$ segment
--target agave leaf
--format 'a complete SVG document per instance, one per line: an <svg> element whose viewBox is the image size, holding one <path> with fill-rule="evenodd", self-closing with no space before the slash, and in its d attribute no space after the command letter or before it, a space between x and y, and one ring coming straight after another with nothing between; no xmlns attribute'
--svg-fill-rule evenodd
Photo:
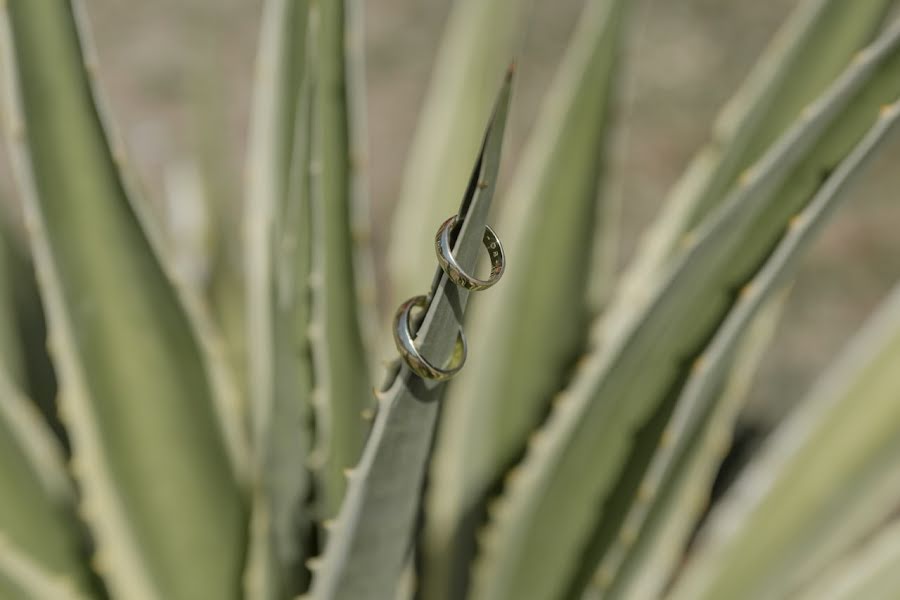
<svg viewBox="0 0 900 600"><path fill-rule="evenodd" d="M240 483L245 486L249 480L251 458L248 438L245 429L243 398L228 357L229 349L208 308L192 286L180 276L170 251L170 245L148 202L141 200L141 188L127 160L125 146L115 124L99 85L99 59L93 46L88 15L80 0L70 0L76 32L82 55L83 69L87 76L87 86L101 133L104 134L127 201L134 216L187 317L187 324L200 349L203 367L213 392L212 396L215 413L232 467Z"/></svg>
<svg viewBox="0 0 900 600"><path fill-rule="evenodd" d="M664 203L662 211L647 234L635 261L628 269L623 279L621 293L631 299L631 305L637 308L653 289L653 283L676 249L683 235L721 203L741 172L752 164L798 116L803 108L823 91L845 67L855 52L870 40L891 4L891 0L877 0L860 3L848 3L841 0L805 0L794 10L756 64L745 82L720 113L713 126L712 139L695 157Z"/></svg>
<svg viewBox="0 0 900 600"><path fill-rule="evenodd" d="M165 220L167 236L171 242L173 267L179 279L192 288L199 294L204 293L208 283L211 265L210 244L211 211L208 194L199 168L196 163L190 160L183 160L167 165L164 175L165 201Z"/></svg>
<svg viewBox="0 0 900 600"><path fill-rule="evenodd" d="M364 184L357 170L362 166L355 143L357 133L351 133L360 116L352 110L357 86L348 80L350 75L359 76L359 71L348 72L345 47L360 43L348 37L350 25L360 18L361 3L354 1L322 2L317 5L316 78L313 126L311 214L313 243L311 284L312 302L310 334L313 357L314 403L317 425L313 464L317 477L317 517L322 520L333 518L337 513L347 485L342 471L358 461L369 425L360 415L373 405L367 350L361 324L357 262L363 251L355 250L359 236L354 236L354 204L361 202L359 187Z"/></svg>
<svg viewBox="0 0 900 600"><path fill-rule="evenodd" d="M281 325L273 332L276 354L275 398L281 399L275 405L270 433L271 450L267 465L271 480L271 495L275 500L273 508L273 529L288 590L294 591L308 584L308 575L303 568L307 549L302 546L308 539L311 517L304 504L312 484L305 459L311 455L312 447L311 417L312 363L307 336L309 322L310 224L309 202L310 198L309 175L311 132L312 80L304 79L298 98L294 145L287 205L283 218L282 230L276 237L282 241L280 256L274 263L281 269L276 279L276 293L274 308L275 322Z"/></svg>
<svg viewBox="0 0 900 600"><path fill-rule="evenodd" d="M891 4L890 0L869 1L853 8L836 0L807 0L795 9L748 77L743 88L724 108L715 125L715 140L720 144L717 168L690 212L687 228L697 225L725 196L739 174L759 158L778 136L792 124L803 109L830 85L846 66L857 51L869 42L882 24Z"/></svg>
<svg viewBox="0 0 900 600"><path fill-rule="evenodd" d="M631 526L626 536L620 536L620 541L638 530L639 534L632 546L620 546L617 552L610 552L593 573L590 588L586 591L585 598L597 599L602 597L640 599L660 596L682 557L684 549L700 515L707 505L712 484L753 378L779 323L788 294L787 289L768 302L749 326L737 351L726 384L705 419L701 430L683 432L696 437L689 446L677 459L672 476L658 487L655 497L647 498L645 494L653 489L648 486L640 487L634 506L653 500L643 528ZM720 375L712 368L704 370L703 376ZM617 570L612 563L617 556L621 566Z"/></svg>
<svg viewBox="0 0 900 600"><path fill-rule="evenodd" d="M670 256L684 232L717 206L737 177L787 126L810 100L832 81L857 49L868 39L885 14L889 2L873 2L853 9L844 3L827 0L808 0L797 7L771 43L741 88L722 111L713 128L713 139L695 158L682 179L676 186L635 261L624 277L623 290L634 301L625 310L634 309ZM648 532L643 532L633 547L619 549L606 557L595 574L594 582L607 587L616 576L610 595L654 596L664 583L690 530L690 520L683 515L692 513L711 477L717 460L709 448L713 442L702 443L698 441L691 452L697 458L679 460L692 466L679 467L679 475L666 485L679 498L671 505L666 500L654 503ZM737 400L723 396L714 412L722 416L707 419L715 423L716 437L722 439L732 424ZM627 555L631 555L623 578L612 565ZM773 308L763 319L762 329L773 329L773 315L781 313ZM736 365L737 371L751 371L756 367L741 360ZM639 531L632 526L625 533ZM703 440L714 434L709 430Z"/></svg>
<svg viewBox="0 0 900 600"><path fill-rule="evenodd" d="M894 76L900 63L900 22L871 46L744 177L725 203L701 227L661 281L648 306L584 362L544 426L531 439L522 467L513 473L485 537L485 550L476 570L474 597L497 599L526 595L534 599L557 597L579 565L577 559L598 523L598 513L626 462L637 431L669 409L695 357L722 322L740 290L771 251L791 219L803 207L826 175L853 147L877 118L878 107L900 95L900 80ZM565 521L555 517L566 513Z"/></svg>
<svg viewBox="0 0 900 600"><path fill-rule="evenodd" d="M178 293L172 286L116 170L123 157L110 151L92 96L89 80L93 70L82 62L81 44L71 4L14 1L5 3L5 84L10 96L8 122L36 266L51 327L51 348L61 380L62 410L72 438L77 476L82 484L84 516L94 531L98 546L97 566L115 594L136 598L235 597L239 590L238 575L243 557L244 520L241 496L220 430L204 354Z"/></svg>
<svg viewBox="0 0 900 600"><path fill-rule="evenodd" d="M806 590L797 596L798 600L852 600L862 598L874 600L890 600L896 596L896 592L900 587L900 526L900 522L894 521L893 523L834 564Z"/></svg>
<svg viewBox="0 0 900 600"><path fill-rule="evenodd" d="M626 3L619 0L596 0L587 4L577 32L568 49L512 184L500 226L510 260L502 281L471 313L472 354L487 357L468 366L449 386L440 426L426 508L424 586L428 598L453 597L451 578L467 569L467 564L451 564L472 545L472 530L464 525L506 467L524 447L528 435L541 418L571 361L582 351L590 310L587 302L592 252L597 220L605 218L605 202L597 200L599 166L608 129L609 105ZM562 306L568 318L558 319ZM542 285L533 285L539 272Z"/></svg>
<svg viewBox="0 0 900 600"><path fill-rule="evenodd" d="M198 43L193 46L193 58L183 57L193 63L195 72L186 83L184 105L191 123L192 158L198 166L208 200L207 207L209 224L206 255L208 266L205 283L205 299L224 340L234 376L243 392L247 390L246 306L245 289L246 244L244 203L249 179L247 159L253 136L257 71L253 71L253 82L249 88L250 109L243 169L233 169L230 153L233 149L232 135L235 130L225 98L231 93L234 65L229 61L223 61L222 49L218 44ZM196 25L195 33L199 36L218 27L215 22ZM249 423L249 407L242 407L245 424ZM255 2L261 13L265 2ZM295 0L301 4L309 0Z"/></svg>
<svg viewBox="0 0 900 600"><path fill-rule="evenodd" d="M73 493L63 465L62 450L30 401L16 389L0 365L0 488L4 489L0 497L0 581L7 579L26 586L30 570L51 573L53 578L67 581L72 593L87 590L87 571L80 553L76 530L68 519L73 508ZM20 560L28 562L24 572L17 567ZM8 545L9 558L4 558Z"/></svg>
<svg viewBox="0 0 900 600"><path fill-rule="evenodd" d="M453 3L415 135L409 150L400 196L395 209L388 263L394 295L391 302L398 303L420 292L421 282L429 277L433 269L433 258L429 253L409 252L409 248L428 248L432 243L432 234L455 209L465 190L466 177L477 156L484 124L490 114L496 83L513 57L522 38L530 0L464 0Z"/></svg>
<svg viewBox="0 0 900 600"><path fill-rule="evenodd" d="M343 110L347 128L345 173L349 210L350 247L352 251L353 271L357 300L356 315L369 364L370 373L380 363L376 358L375 350L378 346L379 320L374 257L372 243L369 185L367 174L369 160L368 151L367 105L366 90L365 5L362 0L344 0L342 48L343 81L345 89Z"/></svg>
<svg viewBox="0 0 900 600"><path fill-rule="evenodd" d="M247 165L247 185L245 206L247 295L248 383L255 444L258 450L267 444L276 399L273 392L275 375L272 368L276 361L274 356L273 329L277 327L272 315L276 291L275 277L279 274L276 262L282 241L275 238L275 231L287 209L297 95L303 71L307 8L304 1L272 0L265 4L261 31Z"/></svg>
<svg viewBox="0 0 900 600"><path fill-rule="evenodd" d="M34 403L18 388L0 365L0 418L7 433L5 437L15 443L18 453L25 457L24 463L31 471L34 478L38 480L45 491L54 501L62 504L73 502L74 496L69 479L65 472L62 448L36 409Z"/></svg>
<svg viewBox="0 0 900 600"><path fill-rule="evenodd" d="M315 571L310 595L316 599L390 598L395 595L411 550L422 486L443 384L419 378L405 366L392 373L379 396L378 410L359 465L346 473L350 484L338 518L328 527L329 533L323 557L309 565ZM453 251L463 268L472 270L482 249L482 238L495 186L508 107L512 74L510 70L499 96L459 214L462 223ZM453 355L467 300L467 291L457 287L439 270L433 282L431 301L416 335L420 353L434 364L445 364Z"/></svg>
<svg viewBox="0 0 900 600"><path fill-rule="evenodd" d="M22 351L16 329L13 306L14 300L12 293L11 276L6 254L6 239L0 235L0 369L5 370L10 377L20 385L24 382L24 369Z"/></svg>
<svg viewBox="0 0 900 600"><path fill-rule="evenodd" d="M36 592L54 590L66 594L58 597L75 597L86 588L86 570L79 552L75 531L66 518L73 507L74 496L64 467L62 449L38 413L34 404L18 388L24 381L18 336L14 329L11 293L5 303L11 288L4 278L0 292L0 337L5 347L0 355L0 489L5 490L0 496L0 590L4 597L38 597ZM9 374L14 367L20 376L16 380ZM6 267L4 256L0 256L0 271ZM5 246L0 239L0 250Z"/></svg>
<svg viewBox="0 0 900 600"><path fill-rule="evenodd" d="M397 587L397 592L394 597L394 600L415 600L417 591L418 584L414 558L411 555L402 571L399 583Z"/></svg>
<svg viewBox="0 0 900 600"><path fill-rule="evenodd" d="M0 355L0 370L5 370L6 378L23 394L38 407L43 419L61 443L68 449L67 436L60 422L57 407L57 393L56 376L48 353L46 325L32 262L23 239L18 241L13 230L0 221L0 237L7 236L0 241L4 247L0 251L6 260L0 268L5 271L0 277L0 286L7 286L0 290L0 304L7 303L5 307L0 307L0 320L5 320L5 325L0 325L7 332L1 335L7 336L5 355Z"/></svg>
<svg viewBox="0 0 900 600"><path fill-rule="evenodd" d="M243 397L233 371L234 366L229 359L229 348L211 313L196 291L177 269L170 251L170 245L148 202L141 200L141 188L130 167L124 144L118 132L99 85L99 61L96 50L93 46L88 15L80 0L70 0L89 90L100 129L104 135L131 210L186 315L191 335L195 338L201 352L202 363L213 392L215 413L233 470L240 483L245 487L249 480L251 459L249 441L245 428Z"/></svg>
<svg viewBox="0 0 900 600"><path fill-rule="evenodd" d="M734 354L744 333L766 300L783 280L785 275L831 211L836 199L845 189L852 176L860 173L860 167L889 131L893 117L887 112L887 118L881 120L837 168L805 209L792 220L787 233L759 271L741 291L736 302L704 351L695 359L688 379L677 399L661 434L650 436L652 443L657 446L637 478L638 486L617 486L616 497L626 496L624 501L628 507L621 517L609 514L606 519L614 524L603 531L615 534L611 541L603 535L596 536L587 553L602 556L597 572L596 582L601 591L598 597L605 597L602 591L612 581L627 558L653 510L670 499L660 497L659 492L674 475L679 463L701 436L703 424L709 414L716 409L717 392L724 384L726 375L734 361Z"/></svg>
<svg viewBox="0 0 900 600"><path fill-rule="evenodd" d="M62 600L85 600L92 596L79 587L79 583L53 572L49 571L15 546L4 533L0 531L0 592L6 600L29 600L37 598L50 598Z"/></svg>
<svg viewBox="0 0 900 600"><path fill-rule="evenodd" d="M795 586L819 573L823 567L878 528L895 509L900 490L900 451L896 397L900 388L895 368L900 345L900 290L896 290L872 318L804 402L777 431L757 459L747 467L710 518L699 539L697 548L671 596L677 598L761 597L781 598L796 592ZM896 125L898 109L895 105L883 123Z"/></svg>
<svg viewBox="0 0 900 600"><path fill-rule="evenodd" d="M311 384L310 363L305 337L308 318L309 198L307 180L309 157L309 116L312 88L308 66L307 35L308 6L305 1L273 0L265 4L261 34L249 151L246 203L246 272L248 387L257 469L251 532L253 539L245 582L248 595L261 599L298 593L305 585L303 543L309 528L309 515L300 514L310 486L304 460L310 453L311 434L307 426Z"/></svg>

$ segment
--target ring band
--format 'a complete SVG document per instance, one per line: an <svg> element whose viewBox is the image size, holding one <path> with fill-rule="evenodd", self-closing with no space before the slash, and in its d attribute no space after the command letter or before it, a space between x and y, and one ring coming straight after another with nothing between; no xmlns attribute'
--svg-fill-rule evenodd
<svg viewBox="0 0 900 600"><path fill-rule="evenodd" d="M421 377L434 380L443 381L450 379L463 367L467 354L467 343L461 330L458 335L453 355L447 368L439 368L428 362L419 352L414 343L410 328L410 316L413 308L423 308L427 307L428 297L423 295L414 297L400 305L395 315L393 325L394 341L399 352L410 369Z"/></svg>
<svg viewBox="0 0 900 600"><path fill-rule="evenodd" d="M505 269L505 255L499 239L495 233L489 226L485 226L483 242L491 261L491 272L488 280L481 280L466 273L457 262L451 251L450 232L457 222L457 216L453 216L444 222L439 229L435 239L435 248L438 260L442 269L455 284L470 291L478 291L486 289L495 284L501 277Z"/></svg>

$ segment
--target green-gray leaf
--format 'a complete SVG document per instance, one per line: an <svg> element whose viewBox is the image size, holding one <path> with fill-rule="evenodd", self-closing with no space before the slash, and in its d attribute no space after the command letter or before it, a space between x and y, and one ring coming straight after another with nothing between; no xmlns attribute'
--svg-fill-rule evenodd
<svg viewBox="0 0 900 600"><path fill-rule="evenodd" d="M497 230L511 259L501 282L472 310L469 328L472 332L471 351L482 359L473 361L449 386L439 428L426 507L423 586L429 598L454 597L453 590L467 574L466 554L473 543L472 519L492 486L525 445L529 433L540 420L574 358L582 352L591 315L587 297L592 275L592 246L601 241L595 222L607 220L606 201L597 198L604 143L609 127L609 107L627 2L616 0L592 0L587 5L517 171Z"/></svg>
<svg viewBox="0 0 900 600"><path fill-rule="evenodd" d="M21 386L24 381L24 369L22 351L15 321L13 289L8 261L6 246L8 242L4 235L4 231L0 230L0 368L4 369L11 378Z"/></svg>
<svg viewBox="0 0 900 600"><path fill-rule="evenodd" d="M872 538L846 556L837 561L807 589L796 597L801 600L892 600L900 587L900 522L895 520Z"/></svg>
<svg viewBox="0 0 900 600"><path fill-rule="evenodd" d="M78 532L72 520L74 495L63 465L62 450L31 402L16 389L0 364L0 490L0 555L8 554L22 559L9 563L0 557L0 582L7 578L19 587L24 587L15 574L22 571L14 565L24 563L27 576L29 564L35 570L49 574L58 586L63 581L73 595L88 590L87 570L79 546Z"/></svg>
<svg viewBox="0 0 900 600"><path fill-rule="evenodd" d="M787 289L776 295L753 321L736 351L728 379L698 430L683 428L682 434L693 438L688 448L676 459L671 476L664 482L643 480L633 501L632 511L650 510L644 517L646 525L627 524L627 516L619 530L619 547L607 555L593 573L591 590L584 597L597 600L608 593L608 597L637 600L659 596L677 568L697 520L708 504L712 485L754 375L775 333L789 294ZM698 376L720 376L715 370L707 369ZM632 545L622 543L636 534L637 538ZM640 506L649 502L651 507Z"/></svg>
<svg viewBox="0 0 900 600"><path fill-rule="evenodd" d="M395 211L388 257L393 291L391 301L398 303L418 293L422 281L430 276L433 267L432 254L427 252L410 252L409 248L427 248L431 246L433 233L455 209L464 192L469 170L477 156L484 124L490 114L496 83L514 55L523 35L530 0L462 0L453 4L414 139L411 144L402 187Z"/></svg>
<svg viewBox="0 0 900 600"><path fill-rule="evenodd" d="M110 151L89 83L97 65L84 65L73 5L63 2L38 3L16 0L5 3L11 38L4 53L14 155L21 182L32 247L51 328L51 348L61 380L61 409L72 439L75 472L82 485L84 518L90 523L98 544L97 565L114 594L135 598L237 598L245 535L244 507L215 406L212 377L208 378L204 350L193 334L194 327L153 246L150 233L142 228L139 209L129 199L116 166L124 161L121 150Z"/></svg>
<svg viewBox="0 0 900 600"><path fill-rule="evenodd" d="M348 492L336 521L330 525L324 556L311 565L315 573L311 594L316 600L353 600L364 597L391 598L396 592L411 549L427 459L444 383L420 379L405 366L393 373L379 397L378 412L359 465L347 474L349 481ZM462 268L473 269L482 248L482 239L496 181L509 101L512 76L510 72L501 91L459 214L462 223L453 251ZM453 354L468 296L467 291L457 287L439 270L433 284L430 304L416 336L420 353L433 364L445 364Z"/></svg>
<svg viewBox="0 0 900 600"><path fill-rule="evenodd" d="M817 576L823 567L878 528L894 512L900 487L900 436L897 398L900 388L895 366L900 352L900 289L896 289L807 398L775 433L761 454L748 467L713 514L698 541L697 548L671 595L672 599L790 597L796 586ZM889 117L896 129L897 105Z"/></svg>
<svg viewBox="0 0 900 600"><path fill-rule="evenodd" d="M845 67L855 53L868 42L882 21L892 0L878 0L850 3L840 0L804 0L789 16L740 88L723 109L714 123L711 140L694 158L679 181L675 185L648 233L637 257L624 276L621 293L629 297L636 307L645 299L685 233L721 204L741 172L752 164L799 116L803 108L824 90Z"/></svg>
<svg viewBox="0 0 900 600"><path fill-rule="evenodd" d="M346 486L342 471L358 461L369 425L360 415L374 405L369 368L369 357L363 332L358 288L361 251L355 251L353 206L357 187L361 184L352 155L353 127L360 124L352 118L350 94L355 90L348 83L346 52L348 30L361 6L360 2L344 0L318 3L317 10L315 102L313 110L311 192L312 251L310 340L313 354L313 400L317 422L313 464L317 477L317 519L331 519L337 514Z"/></svg>
<svg viewBox="0 0 900 600"><path fill-rule="evenodd" d="M829 171L844 158L876 120L879 107L900 95L900 78L895 77L900 61L900 22L866 50L759 162L745 174L724 204L700 228L655 289L647 306L618 327L606 345L584 362L567 392L555 406L546 425L533 436L520 470L515 472L496 510L496 517L485 536L484 552L476 570L474 598L495 600L525 595L537 599L558 597L577 567L581 551L598 526L598 507L602 507L626 465L636 433L669 410L691 363L722 322L740 290L772 250L793 216L803 208Z"/></svg>
<svg viewBox="0 0 900 600"><path fill-rule="evenodd" d="M306 462L310 453L309 408L311 384L311 366L306 335L309 319L309 128L312 87L307 35L308 9L306 1L272 0L264 5L248 162L248 183L245 202L248 390L257 468L251 524L252 543L246 576L247 594L255 598L276 598L299 592L306 584L303 566L311 518L302 510L310 488Z"/></svg>

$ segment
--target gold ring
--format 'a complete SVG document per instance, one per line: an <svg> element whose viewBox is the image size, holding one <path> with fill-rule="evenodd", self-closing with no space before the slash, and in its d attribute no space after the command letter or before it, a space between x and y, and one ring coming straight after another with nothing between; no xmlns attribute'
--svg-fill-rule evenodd
<svg viewBox="0 0 900 600"><path fill-rule="evenodd" d="M444 222L439 229L435 239L435 249L439 263L442 269L455 284L470 291L478 291L486 289L495 284L501 277L505 269L505 255L499 239L495 233L489 226L485 226L483 242L491 261L491 272L488 280L481 280L465 272L458 263L452 253L450 241L450 232L456 224L458 216L453 216Z"/></svg>
<svg viewBox="0 0 900 600"><path fill-rule="evenodd" d="M395 315L393 325L394 340L397 348L408 367L415 373L421 377L434 380L443 381L450 379L463 367L467 354L467 343L461 330L458 335L453 355L450 360L450 365L445 368L436 367L425 359L419 352L414 342L410 327L411 312L413 308L426 308L428 301L428 297L423 295L414 297L400 305Z"/></svg>

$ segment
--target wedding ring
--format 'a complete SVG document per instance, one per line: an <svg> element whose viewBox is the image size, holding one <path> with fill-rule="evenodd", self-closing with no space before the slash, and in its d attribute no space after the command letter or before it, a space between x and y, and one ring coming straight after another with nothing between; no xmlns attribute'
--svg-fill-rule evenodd
<svg viewBox="0 0 900 600"><path fill-rule="evenodd" d="M488 251L491 263L491 272L488 280L481 280L465 272L457 262L451 251L450 233L457 220L457 216L453 216L442 224L435 238L435 248L438 260L442 269L455 284L470 291L478 291L486 289L495 284L501 277L505 268L505 257L503 249L498 237L489 226L485 226L483 241L485 247Z"/></svg>
<svg viewBox="0 0 900 600"><path fill-rule="evenodd" d="M400 305L394 317L393 328L394 341L399 352L407 365L412 371L421 377L434 380L443 381L448 380L458 372L464 365L467 353L467 343L461 330L458 335L454 352L446 368L439 368L427 361L419 352L414 343L410 327L411 312L413 308L426 308L428 301L428 297L423 295L412 298Z"/></svg>

